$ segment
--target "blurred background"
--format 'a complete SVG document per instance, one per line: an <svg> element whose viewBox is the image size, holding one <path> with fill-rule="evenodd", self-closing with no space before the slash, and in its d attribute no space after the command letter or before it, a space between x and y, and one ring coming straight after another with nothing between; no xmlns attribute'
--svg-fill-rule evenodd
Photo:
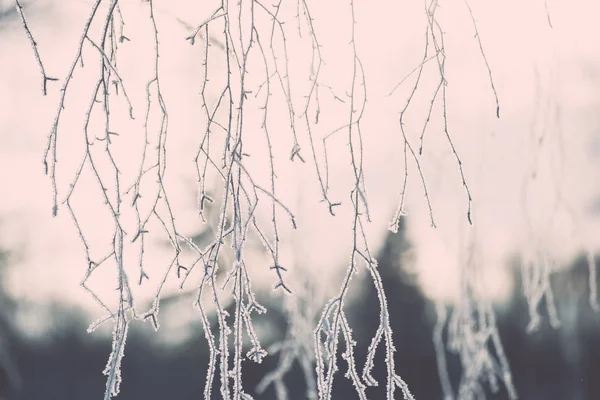
<svg viewBox="0 0 600 400"><path fill-rule="evenodd" d="M590 309L585 293L587 286L587 266L582 258L567 271L554 275L553 283L563 325L559 330L546 323L535 333L529 334L524 330L529 321L527 305L522 295L495 308L498 326L520 398L527 399L594 399L600 397L600 385L594 374L600 367L599 316ZM18 308L24 308L26 313L32 313L35 305L19 304L2 293L2 367L0 375L0 392L4 399L76 399L101 397L105 387L105 377L101 374L111 348L110 335L86 334L89 315L63 304L45 304L44 317L54 322L40 334L25 331L16 322ZM163 300L161 313L162 327L155 333L148 324L133 324L130 331L122 367L123 380L120 397L128 399L156 399L165 398L190 399L202 397L209 355L199 317L181 327L167 322L189 313L191 299L183 296ZM382 275L387 292L395 343L398 370L417 399L442 399L443 395L439 380L432 334L436 318L434 306L421 292L411 276L398 273L398 255L410 246L401 234L389 236L379 257ZM370 282L362 275L356 282L361 292L360 302L354 302L348 311L349 322L355 327L356 357L360 359L366 356L367 346L379 322L377 312L378 300ZM281 306L264 295L260 299L270 311L258 321L260 331L269 330L269 340L262 342L266 349L284 338L288 326ZM268 357L261 364L245 363L244 386L259 399L277 399L273 387L260 394L253 392L263 377L277 366L277 357ZM301 370L296 365L285 379L291 399L306 399L306 386ZM339 378L334 391L334 399L354 398L355 392L348 380ZM447 354L450 379L456 389L462 372L457 355ZM379 355L373 376L384 381L386 371ZM385 398L384 388L372 388L369 393L374 399ZM495 395L488 393L489 399L507 399L506 393L502 390ZM513 278L515 287L519 287L519 275L516 269ZM220 398L215 390L213 398Z"/></svg>
<svg viewBox="0 0 600 400"><path fill-rule="evenodd" d="M473 197L473 227L466 221L467 199L454 155L443 132L442 105L437 101L427 131L421 162L433 212L427 205L416 167L410 158L406 213L396 234L387 229L397 206L405 172L398 118L415 83L409 79L390 96L391 90L423 60L426 19L422 4L356 2L357 44L366 72L369 103L363 121L366 178L372 221L366 229L371 249L377 259L387 295L398 371L417 399L444 399L436 358L434 331L442 309L451 314L460 304L460 268L474 258L482 277L481 296L493 305L496 323L520 399L600 399L600 382L594 378L600 362L600 316L592 307L598 284L592 276L600 249L600 91L600 26L595 22L600 6L591 1L508 2L492 5L479 1L469 2L501 106L499 120L487 70L468 10L461 1L440 2L439 21L445 32L448 125ZM39 70L13 1L0 1L0 399L65 399L100 398L106 389L103 370L111 350L111 326L103 326L89 335L85 330L104 312L79 284L86 269L84 253L66 209L51 218L51 187L40 163L63 82L92 3L88 1L21 0L48 74L60 80L48 83L48 96L42 96ZM342 199L344 207L332 218L322 203L313 166L289 162L290 139L288 133L274 136L278 181L280 196L298 217L299 231L282 228L282 259L289 265L292 290L305 296L296 301L270 290L274 280L260 244L247 246L258 300L269 312L254 318L263 347L273 355L259 364L244 362L244 386L257 399L277 399L272 386L259 393L253 390L278 364L277 349L290 332L292 307L315 325L325 301L337 292L348 261L351 219L348 195L351 178L346 142L334 137L329 154L332 198ZM163 88L170 113L170 187L181 230L200 246L206 241L207 229L195 211L195 177L191 161L200 135L191 133L203 123L199 114L204 49L184 39L215 8L209 3L154 1L161 44ZM148 324L134 321L130 329L123 361L120 399L201 398L206 378L208 351L199 313L191 307L197 291L193 280L181 291L174 276L167 281L161 302L158 333ZM131 47L124 47L120 70L139 115L135 122L120 122L123 153L129 153L140 130L152 49L141 42L149 34L147 2L130 0L120 2ZM350 21L346 4L314 4L315 30L320 34L325 63L323 78L334 95L344 97L351 79L348 54L349 22L333 30L329 21ZM61 127L61 191L69 182L81 157L81 116L91 94L86 69L77 69ZM370 277L363 269L353 281L346 311L357 342L355 358L363 361L379 320L377 295ZM424 69L424 87L415 98L406 121L408 139L417 147L436 81L436 64ZM147 259L150 284L136 288L139 303L148 308L170 250L166 237L149 238ZM108 221L95 211L96 190L84 183L76 207L88 228L90 244L102 245ZM522 278L537 258L551 260L550 286L554 300L535 303ZM315 133L321 139L341 124L347 103L323 97L321 131ZM295 364L285 378L291 399L306 399L306 384L301 367ZM89 284L109 305L114 299L114 275L102 272ZM464 372L459 356L445 347L449 380L455 393ZM292 74L307 74L299 65L311 52L291 38ZM333 399L355 398L353 385L339 373ZM210 72L218 76L225 60L215 32ZM382 350L377 355L374 377L383 383L386 373ZM285 126L286 109L273 105L274 126ZM540 314L539 329L529 332L532 300ZM258 161L266 152L253 142L246 150ZM385 399L385 387L369 388L369 398ZM503 385L495 394L487 390L488 399L507 399ZM553 327L549 303L554 306L561 327ZM263 163L248 161L260 179ZM300 138L300 146L309 149L307 138ZM312 326L303 333L312 342ZM96 56L90 46L84 58ZM429 226L432 212L437 228ZM440 331L446 344L448 329Z"/></svg>

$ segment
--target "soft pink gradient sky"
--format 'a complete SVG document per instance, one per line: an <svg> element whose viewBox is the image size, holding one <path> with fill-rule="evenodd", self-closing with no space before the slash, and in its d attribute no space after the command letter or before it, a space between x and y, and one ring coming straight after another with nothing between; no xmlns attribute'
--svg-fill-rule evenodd
<svg viewBox="0 0 600 400"><path fill-rule="evenodd" d="M541 249L564 266L585 249L600 250L598 210L593 208L598 198L600 119L600 53L600 33L596 20L600 7L595 1L547 2L553 28L549 26L543 1L470 2L499 96L501 118L496 120L494 98L467 8L461 0L442 2L437 16L445 31L449 130L463 164L467 181L473 196L473 228L466 222L466 198L454 156L442 131L441 107L434 108L421 159L438 229L430 229L428 211L413 161L409 159L408 236L414 247L414 271L424 292L433 299L450 300L456 296L458 271L471 239L474 243L489 294L498 300L512 294L507 269L513 257ZM56 108L61 83L49 82L49 96L42 97L38 69L20 22L14 18L0 28L0 176L3 192L0 204L0 246L13 251L6 286L12 295L41 303L49 299L78 305L99 317L99 308L78 284L86 268L82 247L66 209L60 210L58 218L51 218L51 188L42 166L43 151ZM368 103L362 127L364 136L366 179L372 222L367 228L372 252L381 247L398 200L404 171L398 117L414 81L410 79L391 97L386 95L422 58L426 22L422 4L356 1L357 47L367 73ZM292 266L291 283L297 274L312 274L325 290L336 290L350 252L351 207L348 197L352 179L345 136L333 137L329 149L331 197L345 202L334 219L321 202L313 165L290 162L291 136L286 130L286 108L276 105L278 94L270 102L280 199L295 212L300 230L292 232L281 214L283 261ZM199 137L202 46L191 46L183 38L214 9L211 5L195 6L196 1L155 1L161 43L162 83L170 118L168 187L182 232L191 235L200 231L195 213L195 171L192 161ZM132 182L137 170L136 146L141 138L145 101L144 86L149 77L151 57L146 3L131 0L120 2L131 42L121 48L120 71L134 105L136 121L117 120L121 131L116 152L123 164L124 182ZM36 1L26 10L48 74L63 78L72 60L82 26L91 5L87 1L68 2ZM349 88L351 75L349 7L343 2L314 2L313 14L326 64L321 76L342 98ZM89 102L91 87L84 77L93 73L96 53L89 45L83 50L90 67L79 68L67 99L59 140L59 200L63 198L81 157L82 111ZM112 220L101 212L94 184L81 182L76 206L92 245L107 246ZM424 92L417 96L406 120L408 138L416 149L437 73L432 62L424 71ZM291 77L301 106L310 47L294 36L295 29L290 29ZM345 122L348 107L323 95L321 131L315 133L318 140ZM247 143L248 164L264 187L268 186L263 135L258 132L258 140ZM148 243L146 257L149 272L159 277L171 252L164 237L159 246ZM114 298L114 273L107 268L96 275L91 283L108 303ZM276 279L266 271L267 261L260 253L248 251L257 267L255 287L268 288ZM140 298L150 299L157 281L137 288ZM214 48L211 69L217 75L224 55ZM307 162L311 157L306 136L299 139ZM169 279L167 293L177 290L177 279ZM260 121L261 114L247 115L249 123ZM135 272L136 251L129 255ZM536 168L536 180L529 179ZM255 84L264 78L258 73Z"/></svg>

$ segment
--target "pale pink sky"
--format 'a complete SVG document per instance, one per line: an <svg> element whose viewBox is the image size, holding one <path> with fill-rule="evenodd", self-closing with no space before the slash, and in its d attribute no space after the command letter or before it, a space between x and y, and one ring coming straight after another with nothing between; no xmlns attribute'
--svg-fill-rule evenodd
<svg viewBox="0 0 600 400"><path fill-rule="evenodd" d="M438 229L429 228L428 210L414 165L409 159L408 236L414 247L414 270L425 293L433 298L449 300L455 297L458 266L464 261L468 241L474 239L491 294L499 299L511 293L507 262L516 255L541 248L561 265L567 264L585 248L600 250L598 210L592 210L598 196L600 122L598 89L600 81L600 33L596 20L600 7L595 1L547 2L553 28L549 26L544 1L470 2L498 93L502 117L496 120L494 98L469 15L463 1L440 2L439 20L444 28L447 60L448 124L472 193L474 228L466 222L466 196L460 181L456 161L442 130L441 108L435 108L426 136L422 162ZM52 299L82 306L98 317L99 309L78 284L86 268L83 250L65 208L56 219L51 217L51 187L41 168L43 151L56 108L61 82L49 82L49 96L41 96L39 72L20 22L14 18L0 29L0 181L4 190L0 204L0 245L14 251L6 284L12 295L38 301ZM422 4L357 1L357 50L365 65L369 100L363 124L366 177L372 221L367 228L372 251L382 245L397 203L404 172L398 118L413 82L410 78L391 98L386 95L422 58L426 22ZM300 273L313 274L336 291L339 274L345 269L349 254L351 209L348 197L352 179L345 138L334 138L329 149L331 197L345 202L335 218L329 216L320 196L312 164L289 163L291 136L285 129L286 108L276 106L276 95L272 102L273 126L283 128L272 135L278 169L278 194L297 216L299 230L292 233L282 217L282 257ZM162 82L170 118L170 136L169 187L182 231L190 235L199 231L195 210L193 155L198 142L200 78L202 47L185 42L189 29L206 18L213 6L195 6L196 1L155 1L161 44ZM146 3L138 1L120 1L130 42L121 49L120 71L133 102L137 120L117 122L126 134L120 134L116 152L123 160L124 182L131 182L137 170L136 158L129 155L140 137L145 103L143 88L150 72L151 49L143 46L149 35ZM63 79L74 55L79 32L90 8L88 1L64 2L46 0L34 2L27 13L48 73ZM315 27L321 39L324 60L323 80L342 96L348 91L351 77L348 3L342 2L314 2ZM82 111L90 98L90 84L85 81L87 70L78 68L61 127L59 170L59 199L63 199L81 156ZM103 247L112 221L98 211L93 183L86 194L81 186L77 205L91 242ZM427 91L418 96L407 118L407 136L416 149L436 72L433 64L423 72ZM322 104L323 120L315 142L345 122L347 107L323 95ZM290 31L291 76L302 77L310 49ZM265 148L261 139L247 144L248 163L265 187L269 185L264 169ZM164 270L168 247L148 246L147 257L150 273ZM105 299L114 298L113 272L100 272L93 283ZM267 288L274 280L273 275L257 273L257 287ZM212 70L217 75L224 55L214 48ZM152 283L135 289L147 298L155 291ZM260 254L248 255L263 269L268 261ZM310 148L305 137L300 137L305 159L310 160ZM95 50L88 46L84 52L91 65L95 62ZM292 81L297 95L307 87L300 79ZM537 164L537 179L525 185ZM175 290L177 282L172 279L166 292ZM258 122L259 111L248 120Z"/></svg>

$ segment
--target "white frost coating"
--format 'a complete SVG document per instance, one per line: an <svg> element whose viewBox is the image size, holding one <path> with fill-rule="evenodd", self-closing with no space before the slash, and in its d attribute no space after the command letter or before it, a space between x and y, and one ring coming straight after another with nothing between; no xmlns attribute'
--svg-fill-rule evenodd
<svg viewBox="0 0 600 400"><path fill-rule="evenodd" d="M468 284L476 296L482 293L483 268L502 268L513 253L524 254L524 280L534 328L538 324L540 303L545 301L551 323L557 326L559 319L549 281L550 272L567 264L583 247L588 253L591 306L597 308L593 252L600 247L594 218L584 218L596 190L598 163L583 156L594 134L586 113L597 108L592 79L582 79L581 60L597 67L599 58L583 44L598 4L583 1L552 7L554 27L549 29L543 10L511 0L493 6L472 2L477 26L465 9L429 3L425 14L419 5L398 6L389 1L376 8L363 1L346 7L297 2L299 10L262 8L257 2L232 3L207 18L205 10L186 13L184 2L172 3L177 18L152 3L121 0L126 27L115 18L115 34L126 34L104 48L95 30L88 39L78 31L74 37L85 42L86 64L95 67L82 69L69 58L65 68L76 66L78 79L95 78L98 67L118 82L114 88L100 90L89 106L111 110L111 120L80 135L83 121L75 117L61 126L61 143L83 144L89 138L97 152L83 155L72 149L59 153L61 171L69 171L50 185L63 197L77 184L77 194L58 211L71 210L69 232L86 238L77 251L71 242L57 247L48 238L27 239L30 231L45 231L45 220L35 212L22 213L40 198L29 189L38 187L37 175L26 170L38 160L10 154L21 137L3 136L1 181L15 182L14 167L25 172L17 179L32 182L28 190L14 190L0 208L10 219L6 243L32 243L31 264L45 265L45 270L13 276L8 284L17 295L37 296L41 291L30 289L49 277L73 281L72 267L65 272L47 266L81 261L82 267L96 271L84 287L93 305L103 307L115 324L113 347L107 368L107 396L118 391L119 371L127 329L123 302L133 308L132 299L159 297L169 271L181 267L179 241L184 239L178 207L185 207L185 181L198 178L200 210L218 234L204 250L193 249L202 280L197 301L211 354L205 397L210 398L214 375L220 366L223 397L246 397L241 388L243 332L250 336L252 350L244 354L260 362L265 355L249 317L252 311L262 312L254 297L247 269L245 238L255 232L271 256L276 289L285 289L287 264L279 260L276 213L290 217L292 209L303 217L304 237L296 236L282 223L281 241L297 241L311 280L325 293L341 272L337 266L354 244L347 272L338 296L327 306L315 335L319 390L330 398L339 340L347 342L348 374L361 398L375 382L370 373L378 345L386 340L387 398L393 398L396 385L411 399L406 383L394 373L392 336L382 282L367 242L374 254L381 243L386 220L393 209L391 192L403 196L391 228L395 232L408 209L407 234L415 245L420 282L427 295L455 306L450 323L454 349L465 360L464 379L458 391L466 396L481 396L483 380L494 390L504 383L512 397L516 397L488 299L470 298L460 285L464 277L462 254L469 244L464 238L473 193L473 220L482 257L476 262L477 281ZM422 59L401 43L425 32L427 26L432 50L423 62L442 78L433 80L437 102L409 108L403 127L396 119L397 96L388 105L375 99L390 87L383 69L408 72ZM379 296L381 319L360 378L355 372L352 330L345 325L344 298L352 277L365 263ZM12 108L22 100L19 70L5 75L17 89L0 99L0 108L7 111L7 133L26 125L35 133L41 129ZM115 230L128 247L156 252L139 258L140 288L131 288L122 279L139 265L120 249L113 254L106 248ZM179 44L193 29L175 22L180 17L209 21L212 27L202 26L187 40L197 43L192 51ZM317 179L287 179L289 152L299 170L315 169ZM188 132L182 112L190 113L199 133L177 143L168 132ZM292 58L297 47L301 59L310 60L308 90L294 80L305 72ZM114 276L101 276L112 262L117 262L120 286L127 291L114 297ZM178 168L193 159L192 148L201 155L197 177ZM203 161L224 189L214 194L203 172ZM398 38L397 48L382 53L376 43L383 37ZM83 93L75 88L64 106L75 115L86 110L71 100ZM127 121L126 86L136 108L137 121ZM351 30L350 54L326 52L338 43L346 43ZM202 88L202 100L177 92L186 83L196 91ZM231 86L206 91L207 76L218 85L231 78ZM45 107L26 98L28 113L35 107L42 121ZM219 268L231 280L225 292L216 277ZM303 371L311 369L312 355L291 356L302 361ZM209 332L213 309L219 331L218 339ZM424 229L435 212L439 233ZM147 315L158 329L158 302ZM122 50L118 64L111 54L117 42ZM520 63L505 63L507 47ZM427 130L411 118L427 115ZM319 211L305 205L324 197ZM156 249L168 241L175 255ZM31 228L25 228L12 216L21 214ZM162 43L160 69L153 52ZM204 146L194 142L201 134L210 135ZM369 101L375 103L362 117L368 89ZM279 379L273 379L278 394L286 393ZM234 353L228 348L228 334L234 334ZM302 48L295 27L310 44ZM410 173L408 186L402 187L402 172ZM152 189L139 198L138 189L146 184ZM338 30L329 29L331 17L340 22ZM148 49L133 46L150 37ZM248 53L257 64L245 70ZM134 139L145 130L147 145ZM109 0L100 10L105 13L116 3ZM234 319L224 310L235 302ZM496 83L488 90L490 67ZM502 106L502 119L497 122L498 100ZM306 202L290 208L301 194ZM571 236L570 226L586 234ZM234 354L234 373L230 369L229 354ZM135 159L135 169L120 160ZM325 58L334 68L320 69ZM504 21L511 20L514 28L507 32ZM489 57L482 60L477 41ZM212 199L220 199L220 206L208 207ZM261 170L261 161L270 159L271 165ZM59 40L61 48L78 44ZM141 144L145 155L131 152ZM135 182L129 195L123 185ZM119 210L121 192L128 196ZM15 53L16 65L27 65ZM98 170L97 179L83 180ZM136 215L126 215L130 203ZM61 70L55 62L47 70ZM141 118L146 105L149 119ZM116 301L121 311L113 316ZM252 71L264 73L249 79ZM371 195L367 206L366 184ZM257 104L263 111L250 112ZM83 165L82 184L77 183ZM189 56L174 56L176 50Z"/></svg>
<svg viewBox="0 0 600 400"><path fill-rule="evenodd" d="M118 395L122 379L121 374L121 365L124 352L128 329L128 322L125 318L124 314L121 311L118 317L117 317L113 331L113 335L112 350L109 359L105 368L103 374L107 376L106 388L104 400L109 400L113 397Z"/></svg>

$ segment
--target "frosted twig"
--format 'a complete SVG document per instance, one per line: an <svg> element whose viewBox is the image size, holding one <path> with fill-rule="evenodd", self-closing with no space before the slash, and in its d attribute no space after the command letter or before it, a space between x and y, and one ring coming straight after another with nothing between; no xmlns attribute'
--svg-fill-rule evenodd
<svg viewBox="0 0 600 400"><path fill-rule="evenodd" d="M21 19L22 23L28 38L30 42L37 62L40 68L41 73L42 77L42 89L44 97L47 93L47 81L57 81L59 78L52 77L47 75L44 67L37 47L37 43L34 38L29 28L23 11L23 7L20 3L19 0L15 0L16 9Z"/></svg>
<svg viewBox="0 0 600 400"><path fill-rule="evenodd" d="M491 87L495 98L496 106L496 114L497 118L500 118L500 107L497 92L494 83L491 70L487 58L485 54L476 22L471 9L469 5L467 0L463 0L469 12L473 25L475 32L475 36L478 42L479 47L488 72ZM550 21L549 16L548 17L548 21ZM547 10L547 4L546 6L546 12Z"/></svg>

